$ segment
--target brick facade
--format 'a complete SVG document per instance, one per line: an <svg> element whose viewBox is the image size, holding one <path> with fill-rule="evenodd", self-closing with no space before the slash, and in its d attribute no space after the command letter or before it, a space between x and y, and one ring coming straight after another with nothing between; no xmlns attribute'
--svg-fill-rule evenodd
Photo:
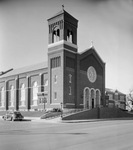
<svg viewBox="0 0 133 150"><path fill-rule="evenodd" d="M77 38L77 34L78 20L73 17L68 13L64 9L57 14L49 19L48 20L49 33L48 56L48 60L47 65L42 63L36 66L32 66L20 69L13 70L4 75L0 79L0 88L1 92L0 99L1 101L0 110L7 110L11 109L16 110L43 110L44 106L43 102L38 98L37 93L44 93L46 101L45 108L61 107L61 102L64 108L94 108L98 106L105 106L105 64L97 53L94 47L92 47L82 53L78 53ZM4 97L2 92L2 88L4 88ZM3 104L3 97L4 99L4 107ZM11 105L8 104L11 103Z"/></svg>

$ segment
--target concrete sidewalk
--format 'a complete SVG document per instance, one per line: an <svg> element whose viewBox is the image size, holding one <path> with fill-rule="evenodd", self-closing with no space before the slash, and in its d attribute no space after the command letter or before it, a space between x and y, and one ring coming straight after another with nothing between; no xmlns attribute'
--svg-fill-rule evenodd
<svg viewBox="0 0 133 150"><path fill-rule="evenodd" d="M62 121L60 117L55 118L51 119L42 119L39 117L24 117L24 120L28 120L34 122L39 122L52 123L58 123Z"/></svg>
<svg viewBox="0 0 133 150"><path fill-rule="evenodd" d="M133 118L129 117L130 118L112 118L98 119L93 119L79 120L63 120L61 119L63 118L59 117L48 119L42 119L39 117L24 117L24 121L40 122L49 123L76 123L91 122L105 121L118 120L133 120ZM0 120L3 120L2 117L3 116L0 116Z"/></svg>
<svg viewBox="0 0 133 150"><path fill-rule="evenodd" d="M108 119L95 119L81 120L62 120L62 118L60 117L58 117L50 119L42 119L39 117L25 117L24 120L26 121L30 120L28 121L37 122L52 123L78 123L87 122L91 122L104 121Z"/></svg>
<svg viewBox="0 0 133 150"><path fill-rule="evenodd" d="M38 122L53 123L61 123L62 121L61 117L59 117L51 119L42 119L39 117L24 117L23 121L27 121ZM0 116L0 120L3 120L2 117L3 116Z"/></svg>
<svg viewBox="0 0 133 150"><path fill-rule="evenodd" d="M34 122L38 122L53 123L76 123L91 122L105 121L118 120L133 120L133 118L112 118L98 119L93 119L79 120L62 120L62 118L60 117L49 119L41 119L38 117L25 117L25 119L29 119Z"/></svg>

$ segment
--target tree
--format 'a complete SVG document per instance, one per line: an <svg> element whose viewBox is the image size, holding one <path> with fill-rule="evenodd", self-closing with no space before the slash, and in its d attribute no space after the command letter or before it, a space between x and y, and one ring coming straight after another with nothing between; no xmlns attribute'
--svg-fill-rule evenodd
<svg viewBox="0 0 133 150"><path fill-rule="evenodd" d="M133 89L131 89L129 93L129 98L133 103Z"/></svg>
<svg viewBox="0 0 133 150"><path fill-rule="evenodd" d="M133 110L133 90L132 88L129 92L128 96L127 94L126 104L129 111Z"/></svg>

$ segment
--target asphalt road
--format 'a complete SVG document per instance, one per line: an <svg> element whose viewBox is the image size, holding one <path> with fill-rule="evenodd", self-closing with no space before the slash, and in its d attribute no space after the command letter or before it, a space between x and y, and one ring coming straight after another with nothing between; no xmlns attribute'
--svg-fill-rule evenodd
<svg viewBox="0 0 133 150"><path fill-rule="evenodd" d="M133 150L133 120L125 120L103 121L93 122L71 123L50 123L35 121L34 122L28 121L21 121L23 122L15 121L16 122L4 121L0 120L0 150Z"/></svg>

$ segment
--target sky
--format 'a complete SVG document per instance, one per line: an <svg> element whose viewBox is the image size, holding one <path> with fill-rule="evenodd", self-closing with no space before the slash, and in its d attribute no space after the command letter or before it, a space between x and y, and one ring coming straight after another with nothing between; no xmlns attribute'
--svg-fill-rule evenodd
<svg viewBox="0 0 133 150"><path fill-rule="evenodd" d="M81 52L91 47L91 41L93 41L93 45L98 53L102 59L106 64L106 88L118 89L120 91L128 95L130 89L133 89L133 0L66 0L4 0L0 0L0 71L5 71L12 68L19 68L30 65L39 63L47 60L48 40L48 26L47 19L54 15L62 9L62 5L64 4L64 9L74 17L79 20L78 25L78 52Z"/></svg>

